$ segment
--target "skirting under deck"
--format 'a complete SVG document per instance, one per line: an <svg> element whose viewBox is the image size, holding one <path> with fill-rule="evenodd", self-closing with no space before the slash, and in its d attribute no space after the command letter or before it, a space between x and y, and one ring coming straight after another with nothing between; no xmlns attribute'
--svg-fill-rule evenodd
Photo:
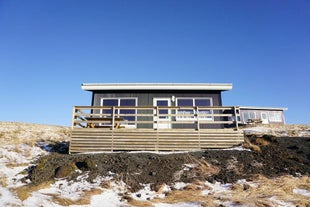
<svg viewBox="0 0 310 207"><path fill-rule="evenodd" d="M242 131L230 129L216 129L194 130L174 130L170 129L168 130L160 129L162 130L144 129L116 129L114 130L102 128L74 128L72 132L69 153L89 153L93 152L130 151L179 151L198 150L214 148L228 148L240 144L244 141L244 137Z"/></svg>

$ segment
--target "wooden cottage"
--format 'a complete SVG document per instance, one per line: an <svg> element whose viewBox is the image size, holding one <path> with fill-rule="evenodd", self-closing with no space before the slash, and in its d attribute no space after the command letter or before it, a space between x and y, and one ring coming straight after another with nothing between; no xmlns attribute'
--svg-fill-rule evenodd
<svg viewBox="0 0 310 207"><path fill-rule="evenodd" d="M82 85L82 89L92 93L92 97L91 106L75 106L73 110L73 129L70 146L70 153L128 150L146 150L151 151L174 150L197 150L209 148L224 148L239 144L244 141L242 132L238 130L238 121L235 120L240 120L239 107L227 106L222 106L222 92L227 91L232 89L232 84L212 84L146 83L101 84L91 84L87 83ZM226 125L235 126L232 128L225 128ZM229 111L232 113L224 113L224 111ZM236 119L230 117L239 117Z"/></svg>

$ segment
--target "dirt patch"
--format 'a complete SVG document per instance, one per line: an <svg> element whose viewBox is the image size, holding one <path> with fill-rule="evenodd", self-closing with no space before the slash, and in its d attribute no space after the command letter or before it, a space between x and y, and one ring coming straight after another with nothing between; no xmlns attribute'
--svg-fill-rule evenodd
<svg viewBox="0 0 310 207"><path fill-rule="evenodd" d="M254 179L255 175L259 174L269 177L275 177L288 174L294 176L309 175L310 171L310 137L304 137L295 138L285 137L276 137L266 136L260 137L252 136L248 138L251 146L259 150L244 151L236 150L209 150L196 152L169 154L141 153L128 153L124 152L116 153L88 154L80 154L68 155L57 153L52 153L46 156L40 157L29 170L29 177L34 184L39 184L53 179L57 177L65 176L69 180L74 180L81 174L88 173L88 180L92 181L98 176L113 176L115 180L122 180L129 186L132 193L143 187L142 184L146 184L150 183L152 188L156 190L164 183L169 184L176 182L192 182L196 180L207 180L211 182L218 181L225 183L232 182L242 179Z"/></svg>

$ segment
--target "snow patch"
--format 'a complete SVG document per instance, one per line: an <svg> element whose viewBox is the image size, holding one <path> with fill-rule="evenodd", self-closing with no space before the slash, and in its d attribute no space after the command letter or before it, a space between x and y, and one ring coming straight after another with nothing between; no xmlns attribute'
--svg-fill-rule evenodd
<svg viewBox="0 0 310 207"><path fill-rule="evenodd" d="M210 188L210 190L208 189L209 190L204 190L200 193L203 195L212 195L214 194L226 192L230 190L232 186L232 184L231 183L221 184L220 182L216 182L213 184L208 182L204 182L206 183L204 184Z"/></svg>
<svg viewBox="0 0 310 207"><path fill-rule="evenodd" d="M190 184L187 184L183 182L175 182L173 186L173 188L177 190L181 190L185 188L185 187L189 185Z"/></svg>
<svg viewBox="0 0 310 207"><path fill-rule="evenodd" d="M247 128L244 128L243 131L245 134L260 133L267 134L271 134L272 132L272 130L265 127L251 127Z"/></svg>
<svg viewBox="0 0 310 207"><path fill-rule="evenodd" d="M21 201L18 199L16 197L12 192L10 192L8 188L4 187L1 187L0 185L0 206L21 206Z"/></svg>
<svg viewBox="0 0 310 207"><path fill-rule="evenodd" d="M294 190L293 188L293 193L302 195L308 197L310 197L310 191L303 189L295 188Z"/></svg>
<svg viewBox="0 0 310 207"><path fill-rule="evenodd" d="M297 206L292 203L286 202L282 200L278 200L275 196L273 196L269 198L269 202L270 200L272 204L272 206L283 207L295 207Z"/></svg>
<svg viewBox="0 0 310 207"><path fill-rule="evenodd" d="M108 181L112 179L112 177L98 177L94 180L91 183L87 181L88 175L86 174L78 177L77 178L77 182L73 181L61 180L63 179L58 180L53 184L52 184L50 188L47 188L39 190L38 192L42 194L47 194L52 195L50 194L58 195L63 198L67 198L72 200L75 201L79 200L84 194L85 191L90 191L91 189L98 188L103 181Z"/></svg>
<svg viewBox="0 0 310 207"><path fill-rule="evenodd" d="M185 202L187 203L176 203L172 204L158 203L154 204L153 203L154 207L201 207L203 206L199 203L195 202L194 203L190 202Z"/></svg>
<svg viewBox="0 0 310 207"><path fill-rule="evenodd" d="M121 202L120 196L119 196L117 191L111 190L106 190L106 191L99 195L95 195L91 197L91 202L90 206L94 206L94 207L98 206L113 207L119 207L124 206L122 200Z"/></svg>
<svg viewBox="0 0 310 207"><path fill-rule="evenodd" d="M226 151L232 150L241 151L252 151L249 149L245 148L242 146L237 146L235 147L223 149L221 150Z"/></svg>

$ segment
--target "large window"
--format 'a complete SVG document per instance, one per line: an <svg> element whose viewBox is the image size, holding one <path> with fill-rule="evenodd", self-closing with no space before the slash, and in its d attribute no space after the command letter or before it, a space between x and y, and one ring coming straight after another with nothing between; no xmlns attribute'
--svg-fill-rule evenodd
<svg viewBox="0 0 310 207"><path fill-rule="evenodd" d="M193 115L197 114L198 115L200 120L213 120L212 116L205 116L208 114L212 114L212 110L208 109L204 109L203 107L208 107L212 106L212 98L176 98L176 106L180 107L182 108L177 110L178 117L177 115L177 120L195 120L195 116ZM193 107L197 107L197 111L193 108ZM202 107L201 108L201 109L198 108Z"/></svg>
<svg viewBox="0 0 310 207"><path fill-rule="evenodd" d="M282 116L281 112L277 111L269 111L268 113L269 117L269 121L274 122L282 122Z"/></svg>
<svg viewBox="0 0 310 207"><path fill-rule="evenodd" d="M105 106L109 107L116 106L137 106L137 98L102 98L101 101L101 106ZM121 114L120 118L124 119L124 124L129 125L135 125L135 123L125 123L128 122L135 122L136 120L136 116L132 116L132 114L136 114L136 110L134 109L116 109L114 113L117 114ZM112 116L112 109L106 109L100 112L106 116ZM131 114L128 116L126 116L126 114Z"/></svg>

